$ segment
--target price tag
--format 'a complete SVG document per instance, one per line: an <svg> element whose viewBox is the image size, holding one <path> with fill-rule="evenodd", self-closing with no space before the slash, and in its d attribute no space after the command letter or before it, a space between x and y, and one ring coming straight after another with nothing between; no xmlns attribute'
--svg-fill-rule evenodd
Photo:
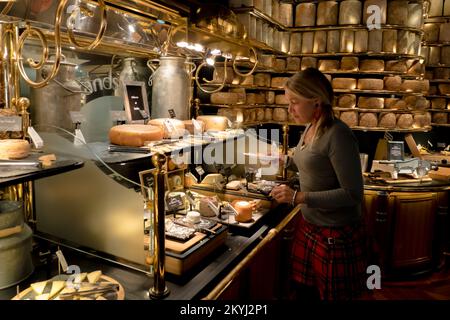
<svg viewBox="0 0 450 320"><path fill-rule="evenodd" d="M0 131L22 131L22 118L19 116L10 116L6 117L2 116L0 118Z"/></svg>
<svg viewBox="0 0 450 320"><path fill-rule="evenodd" d="M59 251L56 251L56 255L63 271L66 272L68 268L68 264L61 250L57 250Z"/></svg>
<svg viewBox="0 0 450 320"><path fill-rule="evenodd" d="M171 119L167 119L164 121L164 125L165 127L167 132L171 133L175 132L175 127L171 121L169 120Z"/></svg>
<svg viewBox="0 0 450 320"><path fill-rule="evenodd" d="M85 117L81 112L75 111L70 111L70 116L73 124L76 124L86 122L86 118Z"/></svg>
<svg viewBox="0 0 450 320"><path fill-rule="evenodd" d="M205 173L204 169L200 166L197 166L195 169L197 173L201 176L205 174Z"/></svg>
<svg viewBox="0 0 450 320"><path fill-rule="evenodd" d="M115 122L126 122L127 120L126 112L124 111L110 111L111 120Z"/></svg>
<svg viewBox="0 0 450 320"><path fill-rule="evenodd" d="M176 114L174 109L169 109L168 112L171 119L176 118Z"/></svg>
<svg viewBox="0 0 450 320"><path fill-rule="evenodd" d="M174 196L169 196L167 200L167 204L169 211L175 211L184 205L181 195L172 195Z"/></svg>
<svg viewBox="0 0 450 320"><path fill-rule="evenodd" d="M86 144L86 142L81 130L79 129L77 129L75 130L74 145L77 146L81 145Z"/></svg>
<svg viewBox="0 0 450 320"><path fill-rule="evenodd" d="M44 145L44 143L42 139L32 126L31 126L29 127L28 128L28 133L36 149L42 148Z"/></svg>
<svg viewBox="0 0 450 320"><path fill-rule="evenodd" d="M197 132L201 132L202 128L201 124L195 119L193 117L192 120L191 120L193 124L194 128L194 131Z"/></svg>

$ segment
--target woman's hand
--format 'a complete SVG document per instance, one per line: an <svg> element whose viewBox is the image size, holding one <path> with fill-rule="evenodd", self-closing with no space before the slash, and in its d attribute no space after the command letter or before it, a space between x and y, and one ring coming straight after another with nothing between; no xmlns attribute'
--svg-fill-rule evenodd
<svg viewBox="0 0 450 320"><path fill-rule="evenodd" d="M304 202L304 193L300 192L295 193L295 190L286 185L280 185L273 188L270 194L274 200L278 203L285 203L292 204L296 205L296 204ZM294 194L296 195L295 199L294 199L293 198Z"/></svg>

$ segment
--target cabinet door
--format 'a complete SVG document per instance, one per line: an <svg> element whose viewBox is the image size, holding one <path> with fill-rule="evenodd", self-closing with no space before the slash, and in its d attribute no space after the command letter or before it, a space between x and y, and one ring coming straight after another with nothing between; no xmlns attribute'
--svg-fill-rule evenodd
<svg viewBox="0 0 450 320"><path fill-rule="evenodd" d="M433 255L433 243L437 198L437 193L392 193L390 201L394 208L394 215L392 259L392 268L398 268L417 267L431 263Z"/></svg>

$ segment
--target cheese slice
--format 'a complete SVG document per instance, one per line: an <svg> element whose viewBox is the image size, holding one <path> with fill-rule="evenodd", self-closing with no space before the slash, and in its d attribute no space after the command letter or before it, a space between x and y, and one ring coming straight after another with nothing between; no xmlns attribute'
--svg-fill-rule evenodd
<svg viewBox="0 0 450 320"><path fill-rule="evenodd" d="M31 287L36 294L41 295L42 295L43 292L47 283L47 281L40 281L42 282L33 283L32 282Z"/></svg>
<svg viewBox="0 0 450 320"><path fill-rule="evenodd" d="M97 270L92 272L90 272L87 276L89 284L90 283L97 283L100 278L102 274L101 270Z"/></svg>
<svg viewBox="0 0 450 320"><path fill-rule="evenodd" d="M35 300L49 300L50 298L50 294L40 294L42 295L37 295L35 298Z"/></svg>
<svg viewBox="0 0 450 320"><path fill-rule="evenodd" d="M52 284L51 290L49 295L49 299L51 299L55 296L62 290L64 289L66 282L64 281L53 281Z"/></svg>

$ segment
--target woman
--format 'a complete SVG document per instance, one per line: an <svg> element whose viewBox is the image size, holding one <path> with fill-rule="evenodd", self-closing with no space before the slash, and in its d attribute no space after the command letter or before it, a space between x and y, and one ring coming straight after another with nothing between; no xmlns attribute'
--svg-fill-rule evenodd
<svg viewBox="0 0 450 320"><path fill-rule="evenodd" d="M296 74L289 79L285 87L285 94L289 102L289 112L297 123L308 124L292 157L299 172L300 190L296 191L285 185L278 186L272 190L271 195L278 203L301 204L302 215L297 226L292 251L292 276L298 296L305 292L313 292L312 288L318 291L320 298L325 300L352 299L361 294L365 285L367 263L365 255L366 247L366 238L362 224L361 203L363 196L363 184L357 140L348 126L334 116L332 105L334 96L331 84L321 72L313 68L309 68Z"/></svg>

